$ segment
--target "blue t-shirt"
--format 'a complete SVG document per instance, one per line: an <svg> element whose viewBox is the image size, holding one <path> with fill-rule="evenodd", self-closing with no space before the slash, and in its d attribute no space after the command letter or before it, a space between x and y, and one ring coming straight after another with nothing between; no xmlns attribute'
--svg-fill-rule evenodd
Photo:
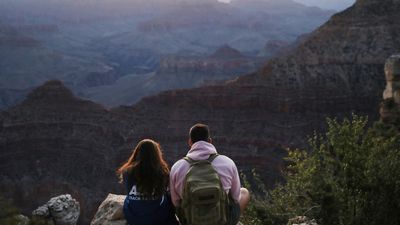
<svg viewBox="0 0 400 225"><path fill-rule="evenodd" d="M145 198L144 195L139 192L135 181L130 179L124 174L124 182L126 186L128 193L125 199L123 209L125 217L129 225L180 225L175 216L175 211L168 193L164 193L161 197L155 198Z"/></svg>

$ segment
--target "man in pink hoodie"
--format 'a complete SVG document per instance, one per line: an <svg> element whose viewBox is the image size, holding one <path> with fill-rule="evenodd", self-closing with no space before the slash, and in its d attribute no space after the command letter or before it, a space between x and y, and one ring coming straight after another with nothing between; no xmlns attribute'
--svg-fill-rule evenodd
<svg viewBox="0 0 400 225"><path fill-rule="evenodd" d="M250 199L249 193L247 189L241 187L238 171L234 162L229 158L223 155L219 155L212 161L212 165L219 175L223 188L230 196L234 200L229 213L228 218L231 218L229 224L230 225L236 224L239 220L240 215L246 207ZM217 154L216 149L212 143L208 126L203 124L195 124L190 130L188 143L191 148L190 149L186 156L194 160L207 160L211 154ZM180 206L183 194L183 190L185 177L191 165L186 160L181 159L174 164L170 172L170 188L172 201L175 207L179 207Z"/></svg>

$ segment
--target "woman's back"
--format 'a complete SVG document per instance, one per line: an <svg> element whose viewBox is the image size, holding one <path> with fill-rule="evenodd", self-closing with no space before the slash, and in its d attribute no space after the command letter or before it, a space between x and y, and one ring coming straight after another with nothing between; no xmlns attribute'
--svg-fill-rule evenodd
<svg viewBox="0 0 400 225"><path fill-rule="evenodd" d="M179 224L176 219L175 215L175 211L172 205L172 203L169 195L166 191L161 197L155 198L149 198L145 196L139 192L135 182L132 182L133 184L130 188L124 203L124 214L127 221L129 225L175 225ZM126 184L131 183L131 182L126 182Z"/></svg>
<svg viewBox="0 0 400 225"><path fill-rule="evenodd" d="M139 142L131 156L128 160L118 171L122 181L126 185L127 195L124 204L124 215L129 225L179 225L175 216L175 211L169 195L167 191L169 172L168 166L163 158L159 144L151 140L144 140Z"/></svg>

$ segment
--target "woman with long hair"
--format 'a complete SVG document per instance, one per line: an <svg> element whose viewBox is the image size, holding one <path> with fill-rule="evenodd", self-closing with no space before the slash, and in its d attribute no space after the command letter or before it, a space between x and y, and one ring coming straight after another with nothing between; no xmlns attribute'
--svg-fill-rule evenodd
<svg viewBox="0 0 400 225"><path fill-rule="evenodd" d="M123 209L125 217L129 225L178 225L174 209L171 202L170 197L167 191L169 180L169 170L168 165L163 158L160 145L156 142L150 139L146 139L139 142L129 158L117 171L121 182L124 183L127 189L127 196L125 200Z"/></svg>

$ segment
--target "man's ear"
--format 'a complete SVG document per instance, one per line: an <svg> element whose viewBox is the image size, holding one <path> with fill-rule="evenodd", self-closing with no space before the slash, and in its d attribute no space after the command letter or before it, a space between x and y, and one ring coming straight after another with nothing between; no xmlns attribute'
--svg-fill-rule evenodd
<svg viewBox="0 0 400 225"><path fill-rule="evenodd" d="M212 138L208 138L208 142L212 144Z"/></svg>
<svg viewBox="0 0 400 225"><path fill-rule="evenodd" d="M191 147L193 144L192 140L189 138L188 141L188 145Z"/></svg>

